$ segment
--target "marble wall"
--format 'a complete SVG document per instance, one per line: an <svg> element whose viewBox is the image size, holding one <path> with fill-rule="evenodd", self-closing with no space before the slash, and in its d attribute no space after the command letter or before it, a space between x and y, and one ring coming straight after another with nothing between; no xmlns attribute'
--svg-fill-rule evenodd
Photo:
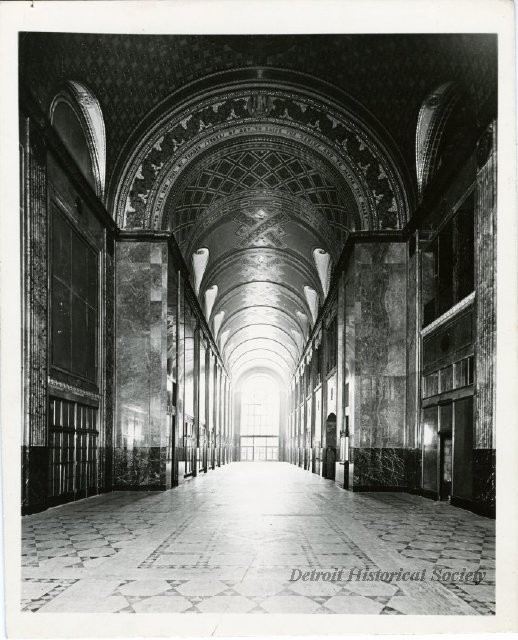
<svg viewBox="0 0 518 640"><path fill-rule="evenodd" d="M407 297L407 378L406 401L406 444L411 447L418 445L419 419L420 369L420 318L419 307L421 298L419 290L420 282L418 251L417 246L419 233L414 233L410 239L408 245Z"/></svg>
<svg viewBox="0 0 518 640"><path fill-rule="evenodd" d="M166 488L166 465L169 422L167 412L167 283L168 255L167 242L163 241L118 242L116 249L117 266L116 309L116 428L113 445L114 469L113 488Z"/></svg>
<svg viewBox="0 0 518 640"><path fill-rule="evenodd" d="M48 351L48 281L47 222L48 212L46 158L44 142L28 118L23 118L21 122L21 154L22 170L21 199L23 222L24 280L24 421L22 437L22 510L27 512L44 508L46 499L48 454L47 443L48 420L47 389Z"/></svg>
<svg viewBox="0 0 518 640"><path fill-rule="evenodd" d="M473 451L473 506L475 510L483 515L491 517L495 517L496 507L496 451L493 449L482 449L478 448Z"/></svg>
<svg viewBox="0 0 518 640"><path fill-rule="evenodd" d="M495 399L496 317L496 193L497 187L496 124L492 124L479 141L477 159L478 169L476 185L475 222L475 253L477 261L476 278L476 314L477 326L475 363L476 373L476 391L475 410L476 422L475 447L482 449L495 447L495 432L493 428Z"/></svg>
<svg viewBox="0 0 518 640"><path fill-rule="evenodd" d="M349 373L349 392L354 398L349 408L352 457L349 479L350 488L359 489L364 486L391 487L406 487L406 386L407 364L406 359L407 297L407 247L405 243L390 242L378 243L357 243L348 270L349 286L345 289L355 300L346 304L346 340L349 364L354 360L354 371Z"/></svg>
<svg viewBox="0 0 518 640"><path fill-rule="evenodd" d="M113 421L113 335L114 255L113 222L67 156L63 158L63 150L37 118L30 116L20 118L21 191L20 196L24 259L23 305L24 399L24 426L22 437L22 513L44 510L50 503L50 494L54 504L83 497L81 491L56 493L49 489L49 468L52 464L58 477L66 463L56 472L57 460L64 460L64 451L49 446L53 441L48 408L49 399L59 398L81 403L85 398L98 409L96 446L95 477L88 480L88 489L98 493L111 489L111 441ZM99 314L96 377L87 381L70 371L57 366L52 360L52 322L50 316L49 274L52 270L51 259L51 239L48 232L53 215L63 215L71 226L98 254L100 270L99 289ZM82 455L79 446L67 452L65 457ZM84 486L85 477L78 481L77 486ZM23 114L27 105L21 104Z"/></svg>

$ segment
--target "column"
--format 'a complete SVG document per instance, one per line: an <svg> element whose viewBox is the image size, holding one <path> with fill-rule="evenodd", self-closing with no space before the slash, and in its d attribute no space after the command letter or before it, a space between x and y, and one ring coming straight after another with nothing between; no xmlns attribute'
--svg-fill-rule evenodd
<svg viewBox="0 0 518 640"><path fill-rule="evenodd" d="M138 241L134 242L118 242L117 247L117 286L116 309L117 316L116 349L116 406L117 418L114 442L114 483L116 487L155 489L166 488L166 462L168 433L167 396L167 287L168 252L166 242Z"/></svg>

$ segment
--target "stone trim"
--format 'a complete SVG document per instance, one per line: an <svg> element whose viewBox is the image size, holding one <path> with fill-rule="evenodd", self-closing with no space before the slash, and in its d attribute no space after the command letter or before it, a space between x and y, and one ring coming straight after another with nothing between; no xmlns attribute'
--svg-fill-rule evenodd
<svg viewBox="0 0 518 640"><path fill-rule="evenodd" d="M420 331L422 338L433 332L437 328L441 326L451 319L455 317L474 302L475 298L475 290L473 292L456 304L426 327Z"/></svg>

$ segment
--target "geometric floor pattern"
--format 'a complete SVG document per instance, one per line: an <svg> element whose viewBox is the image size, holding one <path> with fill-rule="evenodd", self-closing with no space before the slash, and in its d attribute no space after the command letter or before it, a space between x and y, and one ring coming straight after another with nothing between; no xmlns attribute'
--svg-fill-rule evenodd
<svg viewBox="0 0 518 640"><path fill-rule="evenodd" d="M168 492L115 492L69 504L22 518L22 610L27 612L108 613L251 613L373 614L392 615L419 614L492 615L495 611L495 522L451 506L404 493L352 493L339 488L335 484L286 463L233 463L190 481Z"/></svg>

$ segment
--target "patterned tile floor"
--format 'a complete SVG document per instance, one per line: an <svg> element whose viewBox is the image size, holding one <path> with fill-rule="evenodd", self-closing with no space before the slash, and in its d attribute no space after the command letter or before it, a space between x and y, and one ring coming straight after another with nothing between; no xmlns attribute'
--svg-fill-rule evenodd
<svg viewBox="0 0 518 640"><path fill-rule="evenodd" d="M77 502L23 518L23 579L22 610L36 612L90 612L289 613L442 614L492 615L495 609L494 567L495 522L450 506L406 494L345 492L332 483L286 463L234 463L191 481L169 492L118 492ZM289 580L312 570L328 574L312 580ZM364 575L386 572L383 580L363 580ZM475 579L466 572L479 571Z"/></svg>

